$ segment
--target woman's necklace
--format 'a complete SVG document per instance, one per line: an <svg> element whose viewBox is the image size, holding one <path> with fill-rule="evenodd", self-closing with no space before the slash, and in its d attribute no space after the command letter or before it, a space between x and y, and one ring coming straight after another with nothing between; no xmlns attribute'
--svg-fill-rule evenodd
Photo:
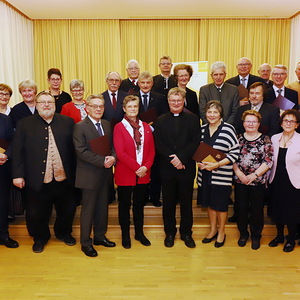
<svg viewBox="0 0 300 300"><path fill-rule="evenodd" d="M249 141L253 141L257 139L261 134L260 132L255 133L255 135L250 135L246 132L245 131L245 135L244 135L247 140Z"/></svg>
<svg viewBox="0 0 300 300"><path fill-rule="evenodd" d="M293 137L294 133L292 135L286 139L284 138L284 134L282 135L283 143L283 147L286 148L288 143L291 139Z"/></svg>

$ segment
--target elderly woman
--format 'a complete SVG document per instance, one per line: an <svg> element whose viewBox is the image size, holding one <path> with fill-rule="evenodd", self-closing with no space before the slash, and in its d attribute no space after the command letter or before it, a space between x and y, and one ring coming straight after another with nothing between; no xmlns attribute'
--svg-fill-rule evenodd
<svg viewBox="0 0 300 300"><path fill-rule="evenodd" d="M244 247L249 237L249 233L247 228L250 222L250 228L252 244L252 249L255 250L259 249L261 236L264 224L264 200L267 178L267 171L272 167L273 159L273 148L269 137L263 134L258 131L262 117L256 110L248 110L243 113L242 117L243 125L245 129L244 133L238 136L240 155L233 167L235 174L235 196L237 215L237 223L240 236L238 243L239 247Z"/></svg>
<svg viewBox="0 0 300 300"><path fill-rule="evenodd" d="M17 122L25 117L31 116L33 114L37 112L36 109L36 103L35 99L37 92L37 87L36 83L32 80L24 80L26 81L22 81L19 85L19 91L22 96L23 100L24 101L14 106L11 110L10 114L9 114L12 120L14 128L16 128L16 126Z"/></svg>
<svg viewBox="0 0 300 300"><path fill-rule="evenodd" d="M82 80L75 79L71 81L70 85L70 89L72 96L73 100L63 105L61 112L61 114L68 116L74 119L74 122L77 123L84 119L87 115L86 108L85 100L83 99L84 95L84 84Z"/></svg>
<svg viewBox="0 0 300 300"><path fill-rule="evenodd" d="M198 100L196 92L192 91L191 89L187 88L187 85L191 78L193 74L193 68L189 65L183 64L179 64L175 66L173 71L174 73L175 79L176 77L178 87L182 88L186 91L185 108L200 117Z"/></svg>
<svg viewBox="0 0 300 300"><path fill-rule="evenodd" d="M60 89L62 81L62 75L60 70L56 68L52 68L48 70L47 74L49 86L49 91L51 95L55 98L56 104L56 112L59 113L61 112L62 106L68 102L71 102L72 100L71 96L67 93L63 91Z"/></svg>
<svg viewBox="0 0 300 300"><path fill-rule="evenodd" d="M119 216L119 221L122 233L122 246L127 249L131 248L130 229L130 215L131 197L133 193L133 216L135 232L135 239L141 242L142 245L148 246L152 243L145 237L143 230L144 214L144 201L150 179L150 170L154 159L155 153L154 142L151 129L148 124L139 120L137 116L139 111L139 97L128 94L123 101L123 108L125 115L122 121L115 126L114 131L114 145L117 156L117 160L115 168L115 181L118 186Z"/></svg>
<svg viewBox="0 0 300 300"><path fill-rule="evenodd" d="M1 85L0 83L0 113L7 115L10 113L11 109L8 105L11 95L12 97L13 92L11 88L7 85L2 83Z"/></svg>
<svg viewBox="0 0 300 300"><path fill-rule="evenodd" d="M295 237L300 218L300 138L300 134L295 131L299 125L300 119L299 113L294 110L286 110L281 116L281 125L283 132L272 136L272 141L274 149L274 164L270 174L271 192L271 216L276 225L277 231L277 236L269 244L270 247L275 247L284 242L284 225L287 225L288 232L287 241L283 249L284 252L289 252L293 251L295 244Z"/></svg>
<svg viewBox="0 0 300 300"><path fill-rule="evenodd" d="M11 156L11 150L10 145L14 131L13 126L9 117L3 114L0 114L0 177L0 238L0 245L4 245L9 248L16 248L19 246L18 243L9 237L8 226L8 213L9 201L11 182L11 164L10 160Z"/></svg>
<svg viewBox="0 0 300 300"><path fill-rule="evenodd" d="M198 203L204 207L208 207L208 213L211 226L209 234L201 241L204 243L209 243L216 239L214 246L218 248L223 246L226 238L225 231L225 226L231 189L233 170L233 164L238 157L239 151L237 138L233 126L222 121L223 113L223 108L219 101L212 100L207 103L205 111L205 115L208 123L201 127L201 140L212 147L224 153L227 157L217 162L198 162L198 176L197 180L198 186Z"/></svg>

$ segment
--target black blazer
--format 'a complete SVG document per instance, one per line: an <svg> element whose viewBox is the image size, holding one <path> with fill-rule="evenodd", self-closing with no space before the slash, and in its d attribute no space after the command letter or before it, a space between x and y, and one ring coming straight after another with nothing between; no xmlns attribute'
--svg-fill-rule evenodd
<svg viewBox="0 0 300 300"><path fill-rule="evenodd" d="M265 102L263 102L263 103L259 111L259 112L262 116L262 118L261 125L266 126L268 129L266 133L269 137L273 136L275 134L280 132L281 131L280 122L280 115L279 108ZM242 133L245 132L241 118L242 118L242 114L247 110L251 109L251 104L247 104L249 105L240 106L237 111L234 122L234 126L238 135Z"/></svg>
<svg viewBox="0 0 300 300"><path fill-rule="evenodd" d="M193 114L187 113L183 111L176 117L170 112L167 113L159 117L154 124L154 134L156 150L158 155L160 166L160 173L162 180L168 180L173 178L177 178L182 181L187 181L195 179L196 165L192 158L200 142L200 125L199 118ZM178 170L169 162L173 159L168 156L172 154L176 154L186 168L183 170Z"/></svg>
<svg viewBox="0 0 300 300"><path fill-rule="evenodd" d="M197 96L196 92L195 92L188 88L186 88L186 101L185 108L186 108L193 113L199 117L197 118L200 118L199 105Z"/></svg>
<svg viewBox="0 0 300 300"><path fill-rule="evenodd" d="M116 109L113 108L111 100L107 89L106 91L101 94L103 95L105 102L105 108L104 113L102 118L107 121L112 122L113 120L113 123L120 122L123 118L124 113L123 108L123 101L127 94L122 91L118 90L117 101L117 105Z"/></svg>
<svg viewBox="0 0 300 300"><path fill-rule="evenodd" d="M166 97L167 97L168 91L172 88L177 86L177 82L174 75L170 75L170 76L168 80L168 87L166 90L165 85L164 77L160 74L153 76L153 84L152 91L155 92L162 94Z"/></svg>
<svg viewBox="0 0 300 300"><path fill-rule="evenodd" d="M298 109L298 92L289 88L285 87L284 90L285 91L283 96L293 102L296 105L292 108L294 109ZM265 99L264 101L268 103L272 104L276 98L277 97L273 88L269 88L266 92Z"/></svg>
<svg viewBox="0 0 300 300"><path fill-rule="evenodd" d="M249 78L247 84L247 88L249 88L252 84L256 82L260 82L264 83L265 82L262 78L255 75L249 74ZM241 84L240 81L239 75L232 77L225 81L227 83L232 84L236 86L239 86Z"/></svg>
<svg viewBox="0 0 300 300"><path fill-rule="evenodd" d="M126 79L122 80L121 84L120 85L119 90L120 90L126 93L130 94L134 94L138 92L139 92L140 89L136 81L136 85L132 84L132 83L129 78Z"/></svg>
<svg viewBox="0 0 300 300"><path fill-rule="evenodd" d="M11 110L10 114L9 115L11 118L14 128L16 128L18 121L26 117L32 116L32 113L27 105L26 105L24 101L22 101L14 106ZM34 114L37 113L36 107L34 110Z"/></svg>
<svg viewBox="0 0 300 300"><path fill-rule="evenodd" d="M73 119L66 116L55 113L54 117L50 124L46 122L37 114L23 119L18 122L13 141L12 157L13 171L13 178L25 178L25 184L36 191L40 191L42 187L46 168L46 163L48 151L48 126L50 126L53 133L58 150L61 158L68 182L73 184L75 175L75 168L76 164L75 155L72 137L73 133L74 123Z"/></svg>

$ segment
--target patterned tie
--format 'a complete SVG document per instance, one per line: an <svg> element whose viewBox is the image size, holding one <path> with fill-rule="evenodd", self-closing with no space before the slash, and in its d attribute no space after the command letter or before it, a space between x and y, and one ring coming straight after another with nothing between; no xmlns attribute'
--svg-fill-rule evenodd
<svg viewBox="0 0 300 300"><path fill-rule="evenodd" d="M218 92L221 93L221 88L217 87Z"/></svg>
<svg viewBox="0 0 300 300"><path fill-rule="evenodd" d="M246 89L247 87L246 80L248 79L245 78L241 78L242 84Z"/></svg>
<svg viewBox="0 0 300 300"><path fill-rule="evenodd" d="M278 96L281 95L282 89L279 89L277 90Z"/></svg>
<svg viewBox="0 0 300 300"><path fill-rule="evenodd" d="M135 87L136 85L135 80L132 80L132 83Z"/></svg>
<svg viewBox="0 0 300 300"><path fill-rule="evenodd" d="M97 126L97 130L100 136L103 136L103 133L101 128L100 123L96 123L95 125Z"/></svg>
<svg viewBox="0 0 300 300"><path fill-rule="evenodd" d="M114 93L112 93L112 104L114 109L116 109L117 104L116 97L115 98L116 94Z"/></svg>
<svg viewBox="0 0 300 300"><path fill-rule="evenodd" d="M144 109L146 112L148 109L148 98L147 100L148 96L149 95L145 94L141 96L145 99L143 99Z"/></svg>

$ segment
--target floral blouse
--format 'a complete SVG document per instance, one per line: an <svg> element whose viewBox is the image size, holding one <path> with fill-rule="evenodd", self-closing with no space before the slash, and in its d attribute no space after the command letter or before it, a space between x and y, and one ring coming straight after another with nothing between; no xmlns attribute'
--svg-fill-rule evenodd
<svg viewBox="0 0 300 300"><path fill-rule="evenodd" d="M265 163L271 168L273 164L273 147L270 138L267 136L262 134L256 139L252 141L247 140L244 136L244 134L240 134L238 137L240 152L238 159L236 163L239 169L246 175L253 173L261 166L261 164ZM267 181L267 177L269 172L265 172L262 176L260 176L249 185L254 185L265 184ZM243 184L235 174L234 178L237 183Z"/></svg>

